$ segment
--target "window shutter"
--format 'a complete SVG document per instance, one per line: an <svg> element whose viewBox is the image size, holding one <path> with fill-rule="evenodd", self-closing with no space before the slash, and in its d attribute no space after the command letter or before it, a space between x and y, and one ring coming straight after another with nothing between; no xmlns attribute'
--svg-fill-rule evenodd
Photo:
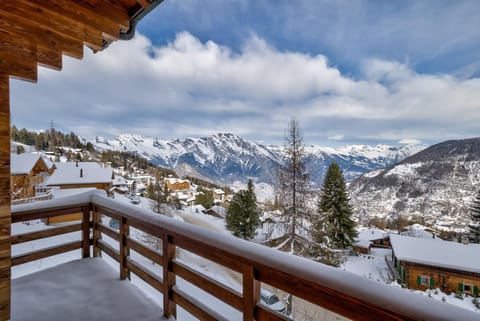
<svg viewBox="0 0 480 321"><path fill-rule="evenodd" d="M478 287L475 285L473 288L473 292L475 296L478 296L479 290L478 292Z"/></svg>
<svg viewBox="0 0 480 321"><path fill-rule="evenodd" d="M420 285L421 285L421 276L417 276L417 284Z"/></svg>
<svg viewBox="0 0 480 321"><path fill-rule="evenodd" d="M432 287L433 289L434 285L434 279L430 277L430 287Z"/></svg>
<svg viewBox="0 0 480 321"><path fill-rule="evenodd" d="M458 291L463 292L463 283L459 283L458 286Z"/></svg>

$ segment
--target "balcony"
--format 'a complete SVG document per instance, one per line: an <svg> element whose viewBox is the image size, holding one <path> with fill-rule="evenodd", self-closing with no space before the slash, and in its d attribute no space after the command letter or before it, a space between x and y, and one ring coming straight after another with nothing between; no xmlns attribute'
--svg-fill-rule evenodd
<svg viewBox="0 0 480 321"><path fill-rule="evenodd" d="M79 223L11 236L14 248L18 244L73 232L81 233L81 239L26 253L12 257L12 266L20 266L29 262L76 250L83 257L56 267L21 277L12 281L12 320L28 320L32 315L37 320L149 320L182 319L186 313L200 320L231 320L233 316L239 320L291 320L284 315L271 310L259 302L260 287L270 286L317 306L354 320L478 320L478 314L399 289L385 285L333 268L256 244L220 234L107 198L102 192L92 191L79 196L20 205L12 208L12 223L16 223L81 212L83 220ZM185 251L215 263L239 277L240 288L233 288L187 264L177 256L180 251ZM131 231L146 233L159 239L160 250L153 249L132 236ZM135 279L147 283L156 294L147 296L127 280ZM102 217L118 219L119 231L108 227ZM221 306L227 306L234 314L224 315ZM114 262L116 270L106 262ZM144 262L151 262L149 269ZM208 296L216 300L204 300ZM110 310L113 315L103 314Z"/></svg>

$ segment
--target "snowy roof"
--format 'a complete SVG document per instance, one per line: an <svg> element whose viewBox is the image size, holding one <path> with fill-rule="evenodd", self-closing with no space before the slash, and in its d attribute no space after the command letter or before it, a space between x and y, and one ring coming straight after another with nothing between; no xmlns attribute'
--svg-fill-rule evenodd
<svg viewBox="0 0 480 321"><path fill-rule="evenodd" d="M226 193L221 189L214 189L213 193L214 192L215 194L222 195Z"/></svg>
<svg viewBox="0 0 480 321"><path fill-rule="evenodd" d="M115 177L112 182L113 182L113 185L128 185L128 183L126 179L124 177L120 176L115 176Z"/></svg>
<svg viewBox="0 0 480 321"><path fill-rule="evenodd" d="M391 244L396 257L402 261L406 261L414 263L453 269L462 271L466 271L480 273L480 245L476 244L469 244L467 245L459 243L446 241L439 241L435 239L427 239L396 235L390 235Z"/></svg>
<svg viewBox="0 0 480 321"><path fill-rule="evenodd" d="M367 229L358 231L358 235L356 239L360 241L370 241L375 240L382 239L388 236L386 231L375 228L371 228Z"/></svg>
<svg viewBox="0 0 480 321"><path fill-rule="evenodd" d="M177 178L169 177L167 178L165 178L164 181L168 181L170 184L181 183L190 183L190 181L188 180L181 179Z"/></svg>
<svg viewBox="0 0 480 321"><path fill-rule="evenodd" d="M414 224L410 226L409 226L407 231L400 233L401 235L415 237L420 238L433 239L433 234L426 231L426 227L422 225L418 224ZM435 238L436 240L440 240L441 239Z"/></svg>
<svg viewBox="0 0 480 321"><path fill-rule="evenodd" d="M55 162L56 169L55 172L47 179L46 184L51 186L52 185L77 184L106 183L111 183L113 171L111 167L103 167L94 162L78 162L78 166L76 162ZM79 175L81 171L83 175Z"/></svg>
<svg viewBox="0 0 480 321"><path fill-rule="evenodd" d="M33 168L37 162L40 158L40 154L24 153L22 154L11 154L11 166L10 171L12 175L28 174Z"/></svg>

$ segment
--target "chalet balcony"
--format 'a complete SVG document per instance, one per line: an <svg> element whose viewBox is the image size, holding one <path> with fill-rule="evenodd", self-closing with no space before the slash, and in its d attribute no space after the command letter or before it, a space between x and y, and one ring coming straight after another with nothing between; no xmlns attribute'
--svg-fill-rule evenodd
<svg viewBox="0 0 480 321"><path fill-rule="evenodd" d="M324 313L311 319L293 315L298 320L478 320L478 314L390 286L382 284L333 268L256 244L206 230L206 229L146 211L132 205L109 199L101 191L91 191L80 195L12 207L12 224L82 212L81 222L11 236L13 249L23 243L77 232L79 238L53 246L12 256L13 275L12 286L12 320L237 320L291 320L284 315L269 309L259 301L261 287L272 287L321 309L332 311L338 316ZM186 252L212 262L239 278L239 288L232 287L188 264L179 255ZM16 278L15 271L33 262L67 252L72 254L70 262ZM141 232L156 238L159 251L147 245L134 236ZM119 221L119 230L110 228L106 222L110 217ZM140 281L149 288L148 295L134 285Z"/></svg>

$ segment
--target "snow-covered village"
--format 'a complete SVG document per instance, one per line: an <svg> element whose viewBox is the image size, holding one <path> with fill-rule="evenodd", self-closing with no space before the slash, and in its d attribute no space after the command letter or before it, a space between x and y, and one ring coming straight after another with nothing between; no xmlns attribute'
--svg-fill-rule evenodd
<svg viewBox="0 0 480 321"><path fill-rule="evenodd" d="M451 3L423 0L412 2L295 1L135 0L1 0L0 5L0 198L0 321L255 320L339 321L356 320L480 320L480 90L478 57L470 53L480 50L479 3L466 0Z"/></svg>

